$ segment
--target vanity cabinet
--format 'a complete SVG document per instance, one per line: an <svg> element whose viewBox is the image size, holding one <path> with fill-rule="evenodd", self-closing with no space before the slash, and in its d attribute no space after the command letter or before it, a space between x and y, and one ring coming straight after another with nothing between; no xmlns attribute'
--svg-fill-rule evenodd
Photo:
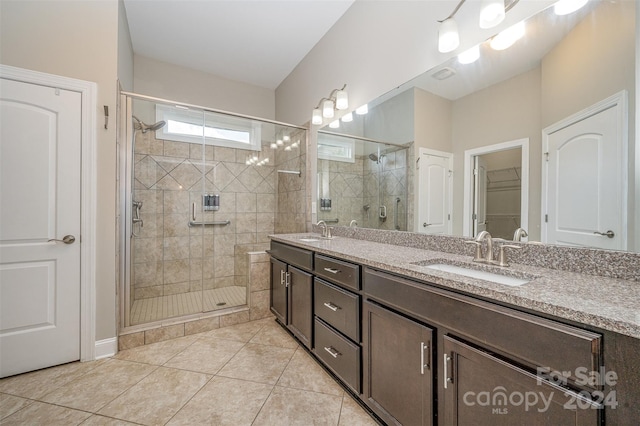
<svg viewBox="0 0 640 426"><path fill-rule="evenodd" d="M360 344L361 330L361 297L357 292L360 288L360 266L352 263L321 255L316 253L314 257L314 311L315 318L314 325L314 352L319 359L340 378L357 394L361 394L361 348Z"/></svg>
<svg viewBox="0 0 640 426"><path fill-rule="evenodd" d="M364 360L363 379L364 387L363 394L369 407L388 424L419 425L433 425L433 419L433 340L433 329L374 303L366 301L363 305L363 348Z"/></svg>
<svg viewBox="0 0 640 426"><path fill-rule="evenodd" d="M490 352L476 348L455 338L445 335L443 341L442 393L444 400L443 424L450 425L541 425L583 425L598 426L601 411L600 405L569 389L561 387L507 361L496 356Z"/></svg>
<svg viewBox="0 0 640 426"><path fill-rule="evenodd" d="M313 298L313 278L310 272L305 272L302 267L310 271L312 267L312 252L272 242L270 253L271 259L270 308L278 320L284 325L306 346L311 349L313 326L312 302Z"/></svg>

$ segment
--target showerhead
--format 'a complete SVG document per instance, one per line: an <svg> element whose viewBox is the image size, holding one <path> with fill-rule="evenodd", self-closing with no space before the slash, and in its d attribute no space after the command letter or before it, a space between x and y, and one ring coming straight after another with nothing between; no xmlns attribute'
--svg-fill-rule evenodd
<svg viewBox="0 0 640 426"><path fill-rule="evenodd" d="M379 161L379 157L375 153L371 153L370 155L369 153L369 157L372 161L377 162Z"/></svg>
<svg viewBox="0 0 640 426"><path fill-rule="evenodd" d="M135 116L132 116L135 121L138 122L134 124L134 129L139 130L141 130L142 133L146 133L148 131L155 131L160 129L165 126L166 122L164 121L160 121L151 125L147 125L147 124L143 122Z"/></svg>

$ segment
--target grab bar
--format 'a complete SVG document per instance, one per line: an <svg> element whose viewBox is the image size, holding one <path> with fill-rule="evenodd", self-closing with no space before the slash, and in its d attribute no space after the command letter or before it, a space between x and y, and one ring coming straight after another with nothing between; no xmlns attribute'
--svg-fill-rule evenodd
<svg viewBox="0 0 640 426"><path fill-rule="evenodd" d="M395 201L394 212L394 226L396 230L400 230L398 213L399 211L399 204L401 200L400 197L397 197Z"/></svg>
<svg viewBox="0 0 640 426"><path fill-rule="evenodd" d="M188 224L190 226L188 227L199 226L211 226L224 225L222 226L230 225L231 221L230 220L222 221L201 222L197 222L196 219L196 202L192 203L191 215L192 217Z"/></svg>
<svg viewBox="0 0 640 426"><path fill-rule="evenodd" d="M339 222L339 218L335 218L337 219L324 219L324 222L327 223L337 223Z"/></svg>
<svg viewBox="0 0 640 426"><path fill-rule="evenodd" d="M225 221L221 221L203 222L189 221L189 227L198 226L211 226L222 225L226 226L231 224L231 220L227 220Z"/></svg>

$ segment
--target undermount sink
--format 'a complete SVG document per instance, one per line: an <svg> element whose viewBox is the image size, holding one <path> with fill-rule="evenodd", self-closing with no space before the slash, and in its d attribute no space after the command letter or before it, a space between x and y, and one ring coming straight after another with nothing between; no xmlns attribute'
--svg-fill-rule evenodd
<svg viewBox="0 0 640 426"><path fill-rule="evenodd" d="M440 271L464 276L510 286L519 286L529 282L534 278L523 278L491 272L483 270L475 269L444 263L435 263L427 264L417 263L427 268Z"/></svg>
<svg viewBox="0 0 640 426"><path fill-rule="evenodd" d="M307 242L315 242L320 241L319 239L315 238L310 238L304 237L306 238L299 238L300 241Z"/></svg>

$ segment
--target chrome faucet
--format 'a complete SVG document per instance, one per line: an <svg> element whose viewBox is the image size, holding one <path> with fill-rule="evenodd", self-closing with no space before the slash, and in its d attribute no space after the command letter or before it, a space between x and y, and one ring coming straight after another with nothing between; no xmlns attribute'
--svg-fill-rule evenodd
<svg viewBox="0 0 640 426"><path fill-rule="evenodd" d="M322 228L322 237L327 238L327 231L328 229L325 221L323 220L321 220L317 222L316 226L318 226Z"/></svg>
<svg viewBox="0 0 640 426"><path fill-rule="evenodd" d="M357 227L358 225L356 220L354 219L352 220L351 221L349 225L349 227Z"/></svg>
<svg viewBox="0 0 640 426"><path fill-rule="evenodd" d="M523 237L527 237L528 235L528 233L522 228L517 228L515 232L514 231L513 241L515 241L520 242Z"/></svg>

